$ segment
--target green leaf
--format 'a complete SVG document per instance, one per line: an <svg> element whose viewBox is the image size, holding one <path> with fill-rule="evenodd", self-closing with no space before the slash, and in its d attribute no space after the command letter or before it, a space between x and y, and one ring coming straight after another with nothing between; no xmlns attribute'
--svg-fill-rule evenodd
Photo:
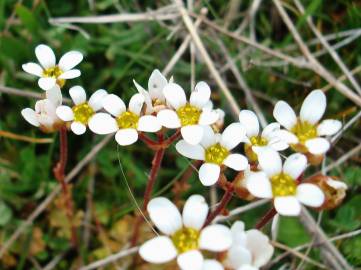
<svg viewBox="0 0 361 270"><path fill-rule="evenodd" d="M33 12L32 12L27 8L22 5L17 5L15 11L16 9L16 13L25 27L29 30L30 33L35 34L36 34L39 27L36 19Z"/></svg>
<svg viewBox="0 0 361 270"><path fill-rule="evenodd" d="M287 217L282 217L281 215L280 219L279 234L279 240L283 243L287 245L292 247L303 244L309 241L310 241L310 236L309 236L300 222L297 218Z"/></svg>
<svg viewBox="0 0 361 270"><path fill-rule="evenodd" d="M357 187L361 185L361 167L351 166L345 170L345 180L348 185L353 188Z"/></svg>
<svg viewBox="0 0 361 270"><path fill-rule="evenodd" d="M5 225L9 222L12 217L12 212L11 208L6 205L3 201L0 201L0 226L4 226Z"/></svg>

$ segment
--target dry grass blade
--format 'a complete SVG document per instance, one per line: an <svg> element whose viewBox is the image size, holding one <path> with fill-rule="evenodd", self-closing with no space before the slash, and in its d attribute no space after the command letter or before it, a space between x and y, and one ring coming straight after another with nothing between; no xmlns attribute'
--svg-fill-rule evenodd
<svg viewBox="0 0 361 270"><path fill-rule="evenodd" d="M22 135L20 135L7 131L0 130L0 137L2 137L20 141L23 141L31 143L45 144L52 143L54 139L50 138L35 138Z"/></svg>

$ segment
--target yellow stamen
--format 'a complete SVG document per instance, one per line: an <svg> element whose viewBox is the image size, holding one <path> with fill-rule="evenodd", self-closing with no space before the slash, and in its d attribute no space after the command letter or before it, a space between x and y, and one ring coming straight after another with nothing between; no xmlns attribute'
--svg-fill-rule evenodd
<svg viewBox="0 0 361 270"><path fill-rule="evenodd" d="M229 154L229 151L218 143L208 147L205 151L205 161L207 162L216 164L221 165L226 158Z"/></svg>
<svg viewBox="0 0 361 270"><path fill-rule="evenodd" d="M58 66L54 66L43 70L43 75L44 77L48 77L53 78L57 80L57 84L58 84L60 88L64 86L65 82L65 79L58 79L58 78L63 72Z"/></svg>
<svg viewBox="0 0 361 270"><path fill-rule="evenodd" d="M74 116L74 121L76 122L80 122L86 125L91 117L93 116L95 112L94 111L89 105L88 103L84 103L77 105L72 108Z"/></svg>
<svg viewBox="0 0 361 270"><path fill-rule="evenodd" d="M177 113L178 116L181 122L181 124L182 126L193 125L197 124L199 120L201 114L201 110L196 107L191 105L188 102L185 106L178 108Z"/></svg>
<svg viewBox="0 0 361 270"><path fill-rule="evenodd" d="M182 253L192 250L198 249L199 245L199 239L200 233L198 230L191 228L186 228L184 227L173 234L171 238L174 245L180 254L181 253Z"/></svg>
<svg viewBox="0 0 361 270"><path fill-rule="evenodd" d="M281 173L271 177L272 192L274 197L283 196L291 196L296 194L296 190L297 186L296 181L290 176L286 174L282 173Z"/></svg>
<svg viewBox="0 0 361 270"><path fill-rule="evenodd" d="M245 144L244 146L245 152L247 156L250 160L254 162L258 160L257 154L252 150L252 146L265 146L268 144L268 140L265 138L261 136L252 136L250 139L251 144Z"/></svg>
<svg viewBox="0 0 361 270"><path fill-rule="evenodd" d="M298 138L299 139L299 143L304 144L307 140L318 137L317 136L317 130L315 125L308 123L310 122L298 120L296 124L291 130L291 132L295 134Z"/></svg>
<svg viewBox="0 0 361 270"><path fill-rule="evenodd" d="M117 123L119 128L123 129L128 128L132 128L136 129L138 125L139 116L133 112L127 111L125 112L124 112L119 116L116 119Z"/></svg>

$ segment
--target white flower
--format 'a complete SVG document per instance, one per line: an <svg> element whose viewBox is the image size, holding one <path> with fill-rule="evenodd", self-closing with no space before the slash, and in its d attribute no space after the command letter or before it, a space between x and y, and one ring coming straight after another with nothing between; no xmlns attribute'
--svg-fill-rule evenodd
<svg viewBox="0 0 361 270"><path fill-rule="evenodd" d="M224 270L224 268L222 264L216 260L212 259L205 259L203 265L202 270Z"/></svg>
<svg viewBox="0 0 361 270"><path fill-rule="evenodd" d="M203 136L200 144L194 145L189 144L185 140L181 140L176 144L176 148L179 153L189 158L199 160L203 160L205 161L199 169L199 178L202 184L206 186L212 185L216 183L220 175L221 165L225 165L235 170L240 171L246 169L248 165L248 161L245 156L238 154L232 154L230 151L237 146L245 135L245 128L239 123L233 123L224 130L222 134L214 133L211 127L207 126L203 126Z"/></svg>
<svg viewBox="0 0 361 270"><path fill-rule="evenodd" d="M40 77L38 81L39 86L44 90L48 90L52 88L57 84L61 87L65 84L65 80L75 78L80 76L81 72L77 69L72 69L82 61L83 56L80 52L76 51L70 51L63 55L60 59L59 63L56 65L56 58L54 53L52 49L46 45L42 44L35 47L35 53L38 60L40 64L30 62L22 65L24 71L33 75Z"/></svg>
<svg viewBox="0 0 361 270"><path fill-rule="evenodd" d="M256 270L265 265L269 261L273 254L274 250L273 246L269 243L269 238L259 230L253 229L246 231L244 229L244 223L239 221L238 221L233 224L231 228L232 236L232 245L228 251L226 259L223 264L229 269L240 270L249 270L253 269Z"/></svg>
<svg viewBox="0 0 361 270"><path fill-rule="evenodd" d="M323 204L325 197L320 188L313 184L305 183L297 185L297 180L307 166L307 158L303 155L299 153L295 153L288 157L282 167L282 161L280 155L274 150L270 148L255 148L258 157L259 165L262 170L263 171L251 173L246 182L247 187L250 193L256 197L263 198L274 198L274 204L275 208L280 215L293 216L299 215L301 208L301 203L313 207L318 207Z"/></svg>
<svg viewBox="0 0 361 270"><path fill-rule="evenodd" d="M329 186L336 190L344 190L344 192L348 188L346 183L342 181L332 179L331 177L328 177L326 182L328 186Z"/></svg>
<svg viewBox="0 0 361 270"><path fill-rule="evenodd" d="M140 247L139 254L145 261L156 264L166 263L176 258L179 266L182 270L202 270L204 261L203 255L199 250L207 250L213 252L222 252L228 249L232 243L232 239L230 229L223 225L215 224L202 228L206 220L209 209L205 199L200 195L192 195L186 202L181 215L176 206L166 198L162 197L155 198L150 201L147 208L150 217L155 225L163 235L154 238L149 240Z"/></svg>
<svg viewBox="0 0 361 270"><path fill-rule="evenodd" d="M277 151L281 151L287 149L290 143L297 143L298 141L297 137L289 132L280 129L280 123L274 123L268 124L260 133L260 125L257 117L255 113L249 110L242 110L239 114L239 120L242 125L246 128L246 135L244 139L245 145L245 151L248 157L253 161L257 161L257 156L252 149L254 147L270 147Z"/></svg>
<svg viewBox="0 0 361 270"><path fill-rule="evenodd" d="M89 127L95 134L107 134L116 132L115 137L116 140L119 145L129 145L135 143L138 139L138 131L145 132L156 132L160 130L161 126L155 116L151 115L140 116L144 102L144 96L138 93L132 96L129 103L128 111L123 101L117 96L113 94L108 95L104 98L103 103L104 109L112 115L105 113L98 113L89 121Z"/></svg>
<svg viewBox="0 0 361 270"><path fill-rule="evenodd" d="M169 128L181 128L181 133L184 140L193 145L197 144L201 141L203 134L202 126L210 125L216 122L219 116L218 113L213 110L207 108L207 105L210 99L211 91L208 85L204 82L198 82L194 90L191 94L189 102L187 102L186 96L184 91L178 84L170 83L164 87L163 92L167 102L176 110L167 109L161 110L157 115L157 117L163 126Z"/></svg>
<svg viewBox="0 0 361 270"><path fill-rule="evenodd" d="M304 153L308 152L315 155L321 155L328 151L330 145L329 141L321 136L330 136L336 133L341 129L342 125L340 121L331 119L323 120L320 124L319 122L325 112L326 106L326 95L320 90L314 90L307 96L302 105L300 112L300 116L297 118L293 109L286 102L282 101L277 102L273 112L274 117L278 122L292 133L298 137L298 144L294 146L296 150Z"/></svg>
<svg viewBox="0 0 361 270"><path fill-rule="evenodd" d="M24 117L26 121L35 126L41 128L45 132L51 132L57 129L57 126L60 126L62 121L57 117L56 113L56 109L62 102L62 97L60 89L56 84L52 89L46 91L46 99L40 100L36 102L35 106L35 110L30 108L26 108L21 111L22 116Z"/></svg>
<svg viewBox="0 0 361 270"><path fill-rule="evenodd" d="M146 114L151 114L160 110L166 107L166 101L165 97L163 93L163 89L168 83L167 79L166 79L158 69L155 69L149 78L148 83L148 91L146 90L141 86L134 80L132 81L139 92L139 93L143 95L145 99L146 109Z"/></svg>
<svg viewBox="0 0 361 270"><path fill-rule="evenodd" d="M102 109L102 101L107 94L106 90L100 89L94 92L90 97L88 102L86 98L86 93L84 89L80 86L75 86L69 89L69 93L71 97L74 104L74 107L64 106L66 105L60 106L55 110L59 118L66 122L71 121L71 129L75 134L80 135L84 133L89 122L94 116L96 112Z"/></svg>

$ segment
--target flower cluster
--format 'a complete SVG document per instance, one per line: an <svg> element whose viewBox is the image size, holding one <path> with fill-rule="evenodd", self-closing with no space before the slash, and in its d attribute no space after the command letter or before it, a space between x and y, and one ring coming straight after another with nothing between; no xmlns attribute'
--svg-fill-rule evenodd
<svg viewBox="0 0 361 270"><path fill-rule="evenodd" d="M298 117L290 106L284 100L276 103L273 113L276 122L270 123L262 131L256 114L249 110L241 110L237 121L223 128L225 114L223 110L214 108L211 98L211 90L206 82L198 82L188 98L185 90L172 79L168 80L157 69L149 77L147 90L134 80L134 84L138 92L131 97L127 106L121 98L102 89L95 91L88 100L85 90L80 86L73 86L69 90L73 105L63 105L61 92L66 80L80 76L80 71L73 68L83 60L81 52L72 51L65 54L57 64L52 50L47 45L40 45L36 47L35 53L41 65L30 63L23 65L23 70L39 77L39 86L46 91L46 98L36 102L35 110L27 108L22 111L23 117L31 124L46 132L53 132L65 126L78 135L85 134L87 127L96 134L114 134L116 142L122 146L130 145L141 139L152 149L165 148L178 139L179 134L182 138L176 142L176 149L178 153L190 159L202 161L198 173L200 182L205 186L217 185L226 190L235 190L235 182L244 191L236 194L242 199L267 198L271 200L276 211L281 215L292 216L299 215L302 204L318 209L333 208L342 201L346 187L344 183L325 176L308 179L304 178L306 167L320 162L330 147L328 137L337 133L342 126L340 121L329 119L321 121L326 108L326 95L320 90L314 90L304 100ZM175 205L166 198L156 198L150 201L147 207L150 218L162 234L142 245L139 252L143 259L152 263L164 263L176 258L180 269L233 269L237 270L256 269L263 266L274 253L267 237L258 230L244 231L244 223L236 222L231 229L219 224L205 225L209 210L204 198L199 195L193 195L187 201L181 215ZM145 133L157 133L158 137L164 138L167 131L173 129L177 131L165 142L160 140L158 145ZM227 167L236 172L235 180L229 182L226 177ZM204 259L201 249L217 254L216 259ZM295 152L282 161L281 151ZM332 198L337 193L337 199Z"/></svg>

